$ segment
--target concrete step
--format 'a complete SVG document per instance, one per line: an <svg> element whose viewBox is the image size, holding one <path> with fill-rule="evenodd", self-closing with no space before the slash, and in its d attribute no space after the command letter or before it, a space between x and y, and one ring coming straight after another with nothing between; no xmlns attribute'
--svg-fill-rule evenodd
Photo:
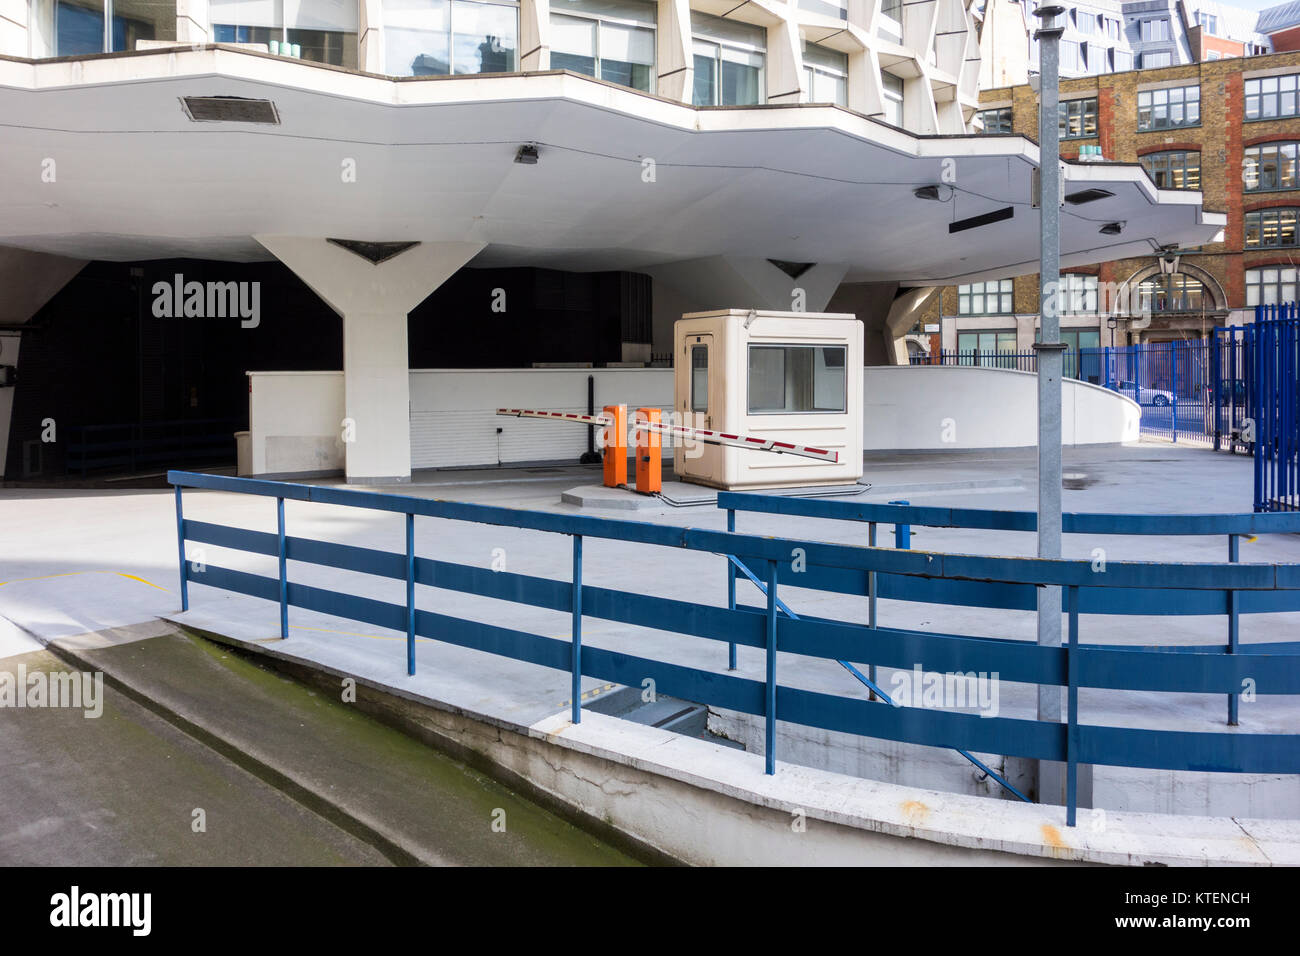
<svg viewBox="0 0 1300 956"><path fill-rule="evenodd" d="M179 631L159 637L98 647L81 642L55 642L51 647L81 668L104 671L106 681L327 819L380 850L390 860L400 863L482 865L597 865L634 863L630 857L477 771L376 720L337 696L315 690L267 669L221 645ZM504 832L493 822L505 819Z"/></svg>

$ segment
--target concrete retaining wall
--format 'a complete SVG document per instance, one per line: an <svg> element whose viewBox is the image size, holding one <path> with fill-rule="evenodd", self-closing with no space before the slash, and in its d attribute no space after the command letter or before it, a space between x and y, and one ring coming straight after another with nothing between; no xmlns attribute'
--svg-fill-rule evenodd
<svg viewBox="0 0 1300 956"><path fill-rule="evenodd" d="M587 449L586 428L502 417L494 414L497 407L524 407L576 412L587 411L587 377L594 377L596 409L615 403L672 410L673 369L522 369L410 370L411 458L413 469L575 460ZM864 369L864 447L867 451L1014 448L1036 446L1036 375L1012 370L956 366L879 366ZM342 470L343 373L339 372L249 372L252 463L255 475ZM1140 410L1132 400L1100 387L1068 379L1063 383L1063 440L1065 445L1114 444L1137 440ZM663 455L671 459L672 441L664 438Z"/></svg>

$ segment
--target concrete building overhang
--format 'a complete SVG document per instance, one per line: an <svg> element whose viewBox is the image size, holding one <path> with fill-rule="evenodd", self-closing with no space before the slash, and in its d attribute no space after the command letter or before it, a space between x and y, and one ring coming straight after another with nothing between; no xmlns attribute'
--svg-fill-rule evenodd
<svg viewBox="0 0 1300 956"><path fill-rule="evenodd" d="M0 244L70 257L123 261L170 256L241 261L268 259L258 234L484 243L475 266L527 265L579 270L638 269L714 255L847 265L846 281L895 281L922 287L1029 273L1037 268L1038 218L1029 190L1039 148L1023 136L918 136L843 108L811 104L701 109L567 72L396 79L359 73L217 45L51 60L0 59ZM1066 193L1096 188L1110 195L1062 210L1062 264L1067 267L1148 254L1161 245L1195 246L1214 240L1226 217L1202 210L1200 192L1158 190L1138 165L1065 164ZM195 122L181 106L188 96L271 99L279 124ZM949 224L1009 209L1011 217L953 233ZM535 144L540 156L535 166L514 161L522 144ZM939 184L940 201L917 199L915 188ZM1125 224L1119 236L1098 232L1112 221Z"/></svg>

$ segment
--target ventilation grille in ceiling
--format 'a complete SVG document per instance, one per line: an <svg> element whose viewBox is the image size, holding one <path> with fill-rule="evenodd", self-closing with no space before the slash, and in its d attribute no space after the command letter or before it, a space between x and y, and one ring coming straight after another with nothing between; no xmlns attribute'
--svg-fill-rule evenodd
<svg viewBox="0 0 1300 956"><path fill-rule="evenodd" d="M280 120L274 103L270 100L228 96L183 97L181 101L186 114L193 122L234 122L279 125Z"/></svg>

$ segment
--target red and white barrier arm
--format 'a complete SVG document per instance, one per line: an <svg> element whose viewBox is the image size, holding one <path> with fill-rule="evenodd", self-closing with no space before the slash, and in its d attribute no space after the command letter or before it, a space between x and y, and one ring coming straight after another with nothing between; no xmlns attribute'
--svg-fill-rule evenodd
<svg viewBox="0 0 1300 956"><path fill-rule="evenodd" d="M682 438L696 440L708 444L724 445L798 456L834 463L838 463L838 453L831 450L750 436L662 423L635 421L630 423L633 428L657 432Z"/></svg>
<svg viewBox="0 0 1300 956"><path fill-rule="evenodd" d="M564 421L599 426L606 426L610 424L610 419L603 415L591 415L540 410L498 408L495 414L504 416Z"/></svg>
<svg viewBox="0 0 1300 956"><path fill-rule="evenodd" d="M640 421L632 421L628 424L635 429L652 431L679 438L699 441L707 444L724 445L797 456L834 463L838 463L838 453L830 450L771 439L663 423L652 423ZM498 408L497 414L511 417L530 418L602 426L611 424L606 416L524 409Z"/></svg>

